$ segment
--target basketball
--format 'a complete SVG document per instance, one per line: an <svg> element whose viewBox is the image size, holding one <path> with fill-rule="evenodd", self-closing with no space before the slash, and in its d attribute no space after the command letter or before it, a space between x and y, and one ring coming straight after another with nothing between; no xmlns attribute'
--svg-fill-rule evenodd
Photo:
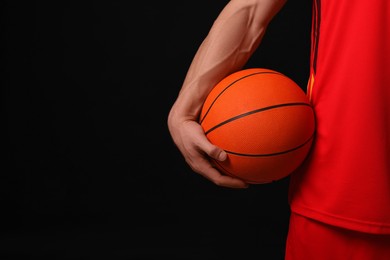
<svg viewBox="0 0 390 260"><path fill-rule="evenodd" d="M257 184L267 183L279 180L289 175L301 165L310 150L315 130L315 119L313 109L305 92L289 77L279 72L263 68L250 68L235 72L227 76L214 86L204 101L200 114L199 121L209 141L227 152L227 159L222 162L214 160L215 167L223 173L243 180L248 183Z"/></svg>

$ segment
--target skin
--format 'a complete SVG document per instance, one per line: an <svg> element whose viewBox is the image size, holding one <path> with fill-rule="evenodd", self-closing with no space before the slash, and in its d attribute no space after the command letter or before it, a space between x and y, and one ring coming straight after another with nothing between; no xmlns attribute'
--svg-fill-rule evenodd
<svg viewBox="0 0 390 260"><path fill-rule="evenodd" d="M224 175L214 168L210 158L222 161L228 157L225 151L209 142L197 120L203 103L209 92L218 82L231 73L243 68L250 57L260 44L270 21L285 4L286 0L231 0L223 9L214 22L208 34L197 51L188 70L178 96L169 113L167 123L173 141L184 157L185 161L193 171L201 175L219 186L233 188L247 188L248 184L239 179Z"/></svg>

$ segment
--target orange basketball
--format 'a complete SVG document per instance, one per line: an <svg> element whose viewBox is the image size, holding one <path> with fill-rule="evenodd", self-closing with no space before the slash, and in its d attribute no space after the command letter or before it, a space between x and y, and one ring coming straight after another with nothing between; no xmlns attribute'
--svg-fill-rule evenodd
<svg viewBox="0 0 390 260"><path fill-rule="evenodd" d="M227 151L228 157L224 162L215 161L215 167L225 174L239 178L249 183L257 184L275 181L286 177L302 164L310 149L315 131L315 121L314 112L306 94L292 79L281 73L273 70L261 68L242 69L226 77L213 88L207 97L202 108L199 121L209 141Z"/></svg>

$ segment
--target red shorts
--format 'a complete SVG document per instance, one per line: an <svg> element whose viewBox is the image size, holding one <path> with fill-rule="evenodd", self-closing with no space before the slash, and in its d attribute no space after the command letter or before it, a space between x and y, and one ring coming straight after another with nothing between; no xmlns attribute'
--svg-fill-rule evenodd
<svg viewBox="0 0 390 260"><path fill-rule="evenodd" d="M321 223L291 212L290 223L286 247L286 260L376 260L390 260L390 235L378 235L353 231Z"/></svg>

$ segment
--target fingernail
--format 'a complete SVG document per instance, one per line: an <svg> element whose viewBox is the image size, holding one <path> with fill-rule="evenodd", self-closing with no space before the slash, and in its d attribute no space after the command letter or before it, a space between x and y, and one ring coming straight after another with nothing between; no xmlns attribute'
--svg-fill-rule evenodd
<svg viewBox="0 0 390 260"><path fill-rule="evenodd" d="M225 152L221 152L218 157L218 160L223 161L227 158L227 156Z"/></svg>

